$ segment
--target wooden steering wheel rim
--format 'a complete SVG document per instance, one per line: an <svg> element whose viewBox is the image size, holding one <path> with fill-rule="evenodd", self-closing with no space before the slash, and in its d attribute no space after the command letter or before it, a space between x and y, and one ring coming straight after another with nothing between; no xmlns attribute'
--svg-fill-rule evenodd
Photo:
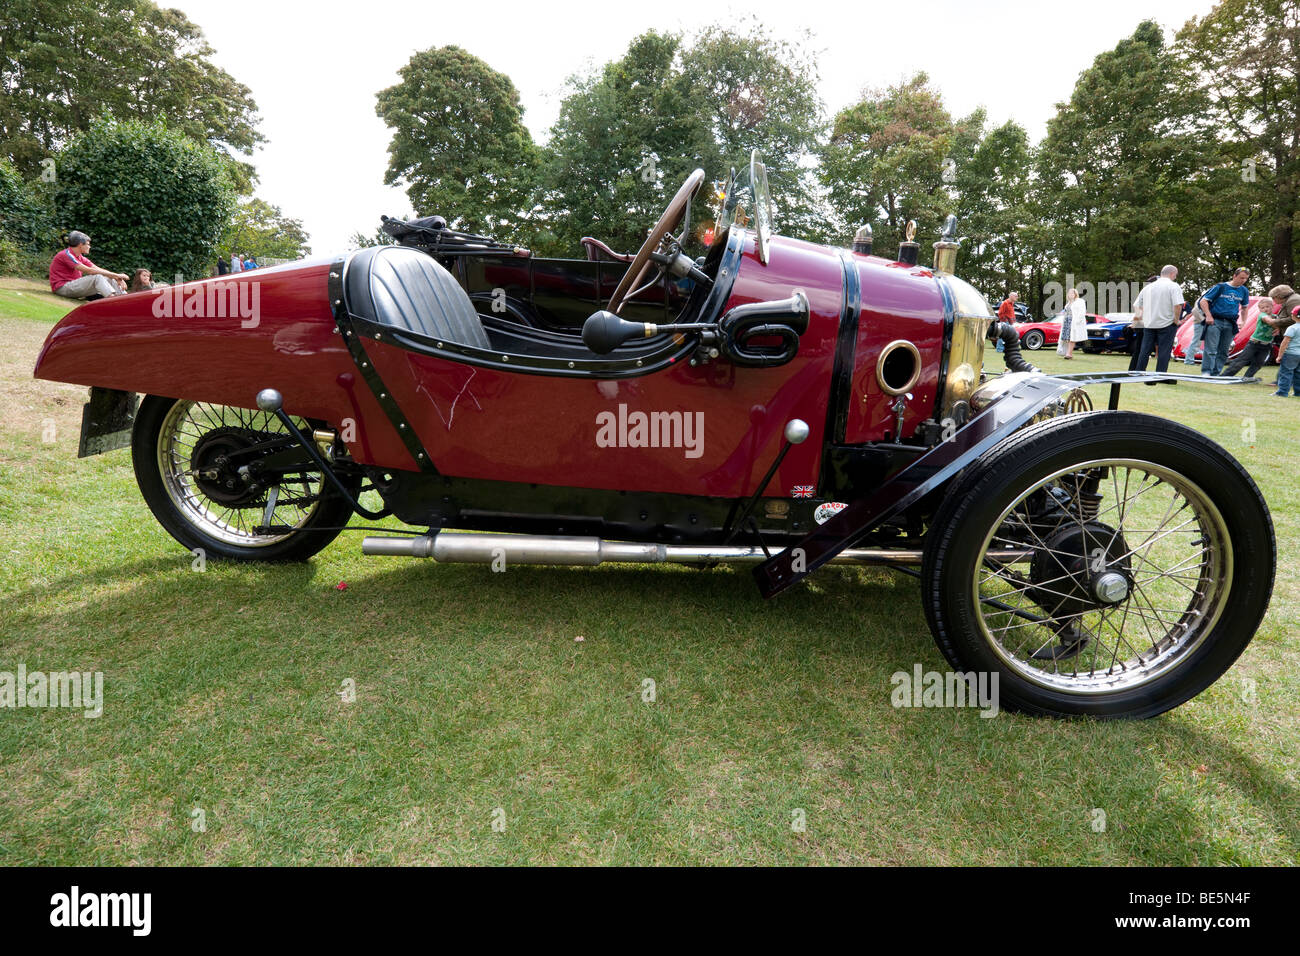
<svg viewBox="0 0 1300 956"><path fill-rule="evenodd" d="M608 311L617 315L626 304L626 299L633 290L639 287L651 263L650 254L656 250L663 239L681 219L692 197L704 179L704 171L698 168L690 174L674 196L632 261L609 300Z"/></svg>

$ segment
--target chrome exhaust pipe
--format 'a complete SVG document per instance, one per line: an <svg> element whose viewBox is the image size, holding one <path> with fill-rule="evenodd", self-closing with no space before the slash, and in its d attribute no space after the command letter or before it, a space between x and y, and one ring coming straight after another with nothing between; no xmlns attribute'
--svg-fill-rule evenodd
<svg viewBox="0 0 1300 956"><path fill-rule="evenodd" d="M450 532L405 538L367 536L362 543L363 554L368 555L432 558L441 563L493 563L574 566L593 566L605 563L758 563L768 558L763 549L754 546L676 545L611 541L594 537L580 537ZM869 549L847 549L831 561L839 564L921 565L923 552L919 550ZM990 560L1011 562L1027 560L1033 552L1026 550L989 553Z"/></svg>

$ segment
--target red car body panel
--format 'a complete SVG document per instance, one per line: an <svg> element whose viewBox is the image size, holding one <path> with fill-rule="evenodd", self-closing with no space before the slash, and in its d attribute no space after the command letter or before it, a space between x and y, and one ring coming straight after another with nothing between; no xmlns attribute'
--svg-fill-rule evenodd
<svg viewBox="0 0 1300 956"><path fill-rule="evenodd" d="M815 254L815 247L787 240L773 240L769 266L757 263L751 246L742 265L744 295L732 295L727 307L789 293L790 282L802 282L810 298L811 318L795 359L781 368L739 368L722 361L694 367L683 362L661 372L631 378L594 380L536 375L468 365L437 356L414 353L387 343L366 342L367 355L406 413L439 472L458 477L610 489L626 489L732 497L751 493L780 446L782 429L789 418L802 418L811 426L810 440L790 450L771 486L773 493L788 494L794 485L817 481L837 330L842 306L842 269L839 259ZM679 448L605 448L597 446L598 416L609 411L621 421L636 412L703 413L702 455L692 459Z"/></svg>
<svg viewBox="0 0 1300 956"><path fill-rule="evenodd" d="M267 386L283 390L290 413L338 425L348 418L360 424L353 453L359 462L394 468L415 468L414 461L358 372L338 333L326 291L329 262L310 261L88 302L69 313L52 330L38 357L34 373L37 378L253 409L257 392ZM195 296L215 296L224 292L227 308L202 310L207 316L184 316L184 304ZM257 323L248 327L231 303L257 303Z"/></svg>
<svg viewBox="0 0 1300 956"><path fill-rule="evenodd" d="M886 345L895 340L907 340L916 345L921 357L921 373L911 392L902 429L904 436L913 434L922 421L934 414L940 386L939 371L942 366L945 314L942 293L933 272L876 257L855 255L863 305L859 313L850 401L844 440L852 444L883 440L895 430L893 399L881 389L876 376L877 359Z"/></svg>
<svg viewBox="0 0 1300 956"><path fill-rule="evenodd" d="M809 423L810 439L790 448L768 492L783 496L818 482L845 294L845 269L857 266L862 302L849 368L851 396L842 440L856 444L893 436L893 400L876 383L876 360L885 344L903 337L918 346L922 370L904 416L904 437L935 412L946 315L940 283L929 271L868 256L841 257L835 250L774 236L767 265L758 262L750 235L727 306L787 297L793 287L805 290L812 311L795 359L779 367L749 368L721 361L695 366L683 362L647 375L615 379L570 378L476 366L378 341L365 341L365 351L441 475L564 486L737 497L751 494L782 445L783 426L794 417ZM262 387L282 391L287 412L340 427L357 463L414 471L417 465L342 344L328 298L328 272L338 264L317 260L88 303L68 314L52 331L36 365L37 378L249 408ZM599 414L630 415L637 412L702 413L703 439L699 457L688 457L684 448L598 447ZM197 296L245 294L245 302L257 293L257 322L242 321L233 307L221 317L184 316L184 303ZM556 294L564 291L563 276L551 275Z"/></svg>

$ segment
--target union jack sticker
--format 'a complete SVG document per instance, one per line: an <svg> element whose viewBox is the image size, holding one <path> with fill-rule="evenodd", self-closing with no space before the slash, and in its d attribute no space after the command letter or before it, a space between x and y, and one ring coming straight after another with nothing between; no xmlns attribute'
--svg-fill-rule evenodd
<svg viewBox="0 0 1300 956"><path fill-rule="evenodd" d="M814 496L815 486L811 485L795 485L792 490L792 496L796 498L810 498Z"/></svg>

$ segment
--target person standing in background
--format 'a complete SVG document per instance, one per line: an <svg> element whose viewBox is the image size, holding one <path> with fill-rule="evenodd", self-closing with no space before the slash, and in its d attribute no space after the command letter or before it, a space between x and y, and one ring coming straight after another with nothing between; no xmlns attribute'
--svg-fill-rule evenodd
<svg viewBox="0 0 1300 956"><path fill-rule="evenodd" d="M236 253L232 252L230 258L230 272L233 274L237 274L243 271L243 263L241 257Z"/></svg>
<svg viewBox="0 0 1300 956"><path fill-rule="evenodd" d="M1134 349L1134 361L1131 366L1134 370L1145 372L1150 355L1154 351L1156 355L1156 372L1167 372L1177 329L1176 320L1181 315L1185 302L1183 291L1177 280L1178 268L1171 264L1163 267L1159 277L1142 289L1135 304L1135 319L1141 319L1140 337Z"/></svg>
<svg viewBox="0 0 1300 956"><path fill-rule="evenodd" d="M1191 324L1192 336L1186 346L1183 362L1186 365L1196 365L1195 358L1198 344L1202 343L1205 327L1199 308L1199 297L1197 302L1185 313L1193 318Z"/></svg>
<svg viewBox="0 0 1300 956"><path fill-rule="evenodd" d="M1011 291L1008 296L1000 305L997 312L998 321L1013 324L1017 321L1017 315L1015 307L1019 297L1018 291ZM1005 346L999 337L995 351L1001 352Z"/></svg>
<svg viewBox="0 0 1300 956"><path fill-rule="evenodd" d="M218 257L217 268L217 275L220 276L229 274L230 268L230 260L223 255Z"/></svg>
<svg viewBox="0 0 1300 956"><path fill-rule="evenodd" d="M1275 397L1285 397L1294 389L1295 396L1300 397L1300 377L1296 377L1296 370L1300 363L1300 322L1292 322L1283 333L1283 348L1279 355L1279 367Z"/></svg>
<svg viewBox="0 0 1300 956"><path fill-rule="evenodd" d="M1246 283L1249 278L1249 270L1241 266L1235 270L1230 281L1217 283L1201 297L1197 303L1205 318L1203 357L1201 375L1214 376L1224 369L1238 326L1238 318L1244 321L1249 302L1249 294Z"/></svg>
<svg viewBox="0 0 1300 956"><path fill-rule="evenodd" d="M1086 341L1087 336L1086 325L1087 321L1085 304L1075 288L1070 288L1067 293L1067 297L1060 336L1064 344L1063 357L1068 360L1072 359L1074 347L1077 342Z"/></svg>
<svg viewBox="0 0 1300 956"><path fill-rule="evenodd" d="M1128 368L1132 372L1137 369L1141 353L1142 333L1143 322L1141 305L1142 295L1140 291L1133 304L1134 309L1133 318L1128 330L1129 341L1128 350L1130 357ZM1145 281L1144 288L1158 280L1159 275L1151 275Z"/></svg>

